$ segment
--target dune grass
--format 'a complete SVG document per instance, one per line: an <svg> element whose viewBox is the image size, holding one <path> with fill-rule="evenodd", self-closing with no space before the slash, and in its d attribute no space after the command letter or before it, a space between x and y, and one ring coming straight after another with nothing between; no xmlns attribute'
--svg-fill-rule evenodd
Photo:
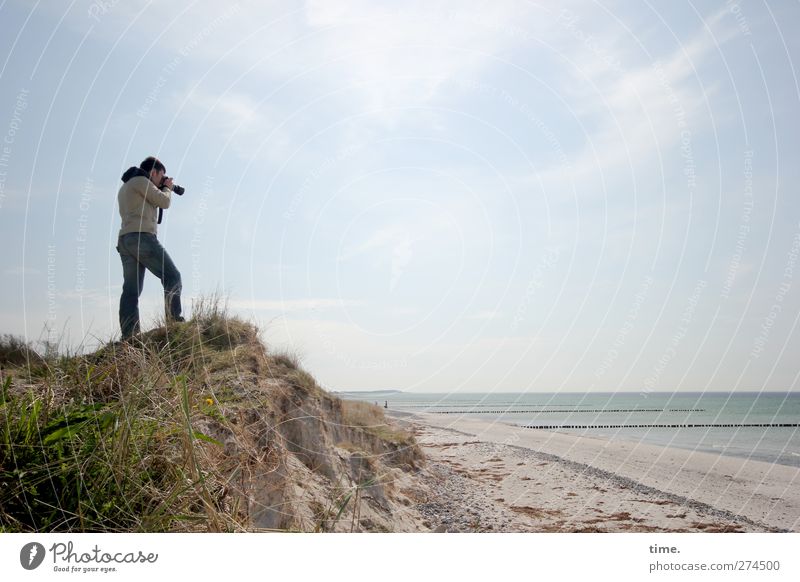
<svg viewBox="0 0 800 582"><path fill-rule="evenodd" d="M222 445L196 429L198 418L211 416L224 422L202 381L208 367L229 365L237 353L259 348L257 329L252 324L228 315L217 299L199 303L190 322L160 327L129 342L111 342L90 355L41 357L23 341L4 335L0 348L0 532L123 531L235 531L243 525L218 506L227 478L203 460L209 450Z"/></svg>
<svg viewBox="0 0 800 582"><path fill-rule="evenodd" d="M368 402L349 400L342 400L342 408L344 421L350 425L360 427L382 440L400 446L412 446L416 443L410 433L394 428L388 423L383 411L380 407Z"/></svg>

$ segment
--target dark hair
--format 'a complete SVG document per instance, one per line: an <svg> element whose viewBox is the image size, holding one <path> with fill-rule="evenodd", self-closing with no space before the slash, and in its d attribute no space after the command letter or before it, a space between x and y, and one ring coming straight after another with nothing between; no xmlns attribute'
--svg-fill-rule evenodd
<svg viewBox="0 0 800 582"><path fill-rule="evenodd" d="M151 155L141 162L140 167L143 170L148 173L154 169L159 172L166 172L166 169L162 162L156 158Z"/></svg>

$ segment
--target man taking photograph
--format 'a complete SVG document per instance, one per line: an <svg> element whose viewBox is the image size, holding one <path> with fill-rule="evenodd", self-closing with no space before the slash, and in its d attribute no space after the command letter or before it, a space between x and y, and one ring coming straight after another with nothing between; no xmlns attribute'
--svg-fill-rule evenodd
<svg viewBox="0 0 800 582"><path fill-rule="evenodd" d="M145 268L161 280L165 295L165 309L167 321L182 322L180 296L182 287L180 274L172 260L156 238L159 209L169 209L173 187L172 178L166 177L166 168L156 157L148 157L138 167L131 167L122 176L123 183L118 194L119 211L122 221L117 248L121 258L124 278L119 310L120 325L123 341L140 332L138 301L143 288Z"/></svg>

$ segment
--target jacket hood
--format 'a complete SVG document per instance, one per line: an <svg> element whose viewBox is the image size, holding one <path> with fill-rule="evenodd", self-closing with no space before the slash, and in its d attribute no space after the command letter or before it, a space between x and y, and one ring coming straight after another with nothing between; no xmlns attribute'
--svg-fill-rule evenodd
<svg viewBox="0 0 800 582"><path fill-rule="evenodd" d="M139 176L148 177L149 180L149 176L147 172L138 167L131 167L126 171L125 171L121 178L124 183L127 183L131 178Z"/></svg>

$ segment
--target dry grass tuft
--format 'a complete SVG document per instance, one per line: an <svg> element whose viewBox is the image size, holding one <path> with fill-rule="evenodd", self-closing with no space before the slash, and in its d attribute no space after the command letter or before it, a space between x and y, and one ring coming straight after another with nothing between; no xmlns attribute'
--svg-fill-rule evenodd
<svg viewBox="0 0 800 582"><path fill-rule="evenodd" d="M384 441L401 446L416 446L416 442L410 433L396 428L388 422L381 408L368 402L348 400L342 400L342 410L344 422L350 425L362 428L368 432Z"/></svg>
<svg viewBox="0 0 800 582"><path fill-rule="evenodd" d="M0 337L0 367L19 366L36 366L40 365L44 362L44 358L27 342L21 338L8 334L2 334Z"/></svg>

